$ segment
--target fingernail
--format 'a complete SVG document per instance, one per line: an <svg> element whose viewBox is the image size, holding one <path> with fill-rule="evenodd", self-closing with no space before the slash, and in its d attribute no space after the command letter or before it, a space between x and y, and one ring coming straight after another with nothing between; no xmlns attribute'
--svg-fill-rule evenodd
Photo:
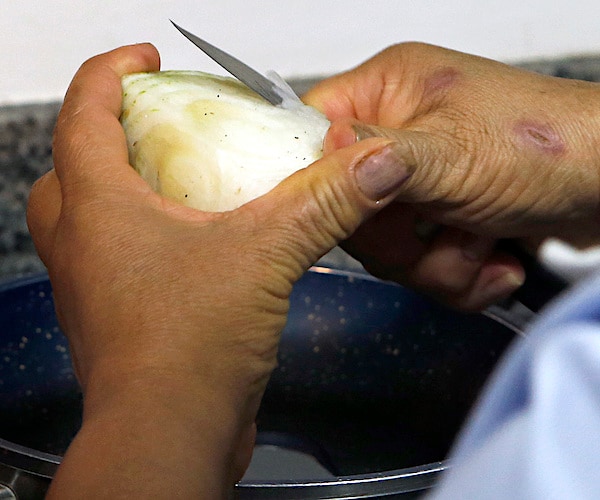
<svg viewBox="0 0 600 500"><path fill-rule="evenodd" d="M493 303L499 301L508 297L523 285L525 278L524 274L521 274L512 272L508 272L488 285L482 294L487 300L488 303Z"/></svg>
<svg viewBox="0 0 600 500"><path fill-rule="evenodd" d="M412 170L407 167L406 163L402 157L399 145L395 142L387 145L380 150L364 158L355 168L355 174L357 183L362 192L371 200L377 201L385 197L394 191L411 176Z"/></svg>
<svg viewBox="0 0 600 500"><path fill-rule="evenodd" d="M378 137L394 139L394 134L393 130L382 127L373 126L363 123L359 123L352 126L355 133L356 142L366 139L374 137Z"/></svg>

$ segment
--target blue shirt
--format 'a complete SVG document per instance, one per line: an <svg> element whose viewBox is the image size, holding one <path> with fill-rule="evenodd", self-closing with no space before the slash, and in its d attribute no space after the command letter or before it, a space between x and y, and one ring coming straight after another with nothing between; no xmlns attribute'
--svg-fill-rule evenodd
<svg viewBox="0 0 600 500"><path fill-rule="evenodd" d="M537 321L532 324L528 336L511 347L495 371L458 440L450 457L451 466L430 496L434 499L575 499L600 498L600 274L596 274L560 297L545 309Z"/></svg>

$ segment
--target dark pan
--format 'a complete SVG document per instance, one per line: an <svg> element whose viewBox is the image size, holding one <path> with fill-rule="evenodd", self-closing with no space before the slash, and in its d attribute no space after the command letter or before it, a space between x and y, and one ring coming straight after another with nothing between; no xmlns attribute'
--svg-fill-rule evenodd
<svg viewBox="0 0 600 500"><path fill-rule="evenodd" d="M278 365L268 386L257 420L259 431L255 460L236 490L237 498L370 498L388 494L408 496L429 488L446 465L444 460L460 426L499 357L520 330L518 322L492 314L462 314L446 308L410 290L356 273L313 267L294 288L288 324L283 332ZM55 318L51 287L45 275L6 283L0 290L0 484L18 498L41 498L62 456L79 427L81 416L81 395L71 367L68 346Z"/></svg>

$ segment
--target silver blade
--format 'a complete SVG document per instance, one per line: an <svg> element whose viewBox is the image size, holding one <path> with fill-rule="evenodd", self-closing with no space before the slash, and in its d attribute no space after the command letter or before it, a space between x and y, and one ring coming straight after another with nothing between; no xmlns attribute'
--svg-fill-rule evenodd
<svg viewBox="0 0 600 500"><path fill-rule="evenodd" d="M283 101L283 97L276 91L277 87L272 81L237 59L184 29L171 21L174 26L189 40L211 58L226 70L264 98L273 105L280 105Z"/></svg>

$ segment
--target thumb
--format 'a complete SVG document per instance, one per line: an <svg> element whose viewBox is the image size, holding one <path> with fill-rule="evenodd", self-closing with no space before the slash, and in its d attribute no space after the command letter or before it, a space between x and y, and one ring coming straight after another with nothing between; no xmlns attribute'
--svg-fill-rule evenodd
<svg viewBox="0 0 600 500"><path fill-rule="evenodd" d="M324 150L325 154L371 138L380 138L395 142L395 151L398 156L412 174L410 181L405 184L403 189L398 193L402 201L415 203L432 201L441 192L445 182L444 173L448 174L445 165L453 165L457 162L451 162L453 148L451 143L440 136L431 133L403 128L389 128L367 124L354 119L345 119L334 122L331 126L324 141Z"/></svg>
<svg viewBox="0 0 600 500"><path fill-rule="evenodd" d="M298 279L302 272L327 252L354 233L360 224L393 201L402 185L413 173L397 150L397 144L385 139L373 138L355 144L327 155L310 166L297 172L286 179L270 192L250 204L257 208L253 213L262 215L260 224L261 230L271 232L262 240L270 242L268 252L274 257L289 256L293 259L286 267L293 268L295 262L298 273L293 276Z"/></svg>

